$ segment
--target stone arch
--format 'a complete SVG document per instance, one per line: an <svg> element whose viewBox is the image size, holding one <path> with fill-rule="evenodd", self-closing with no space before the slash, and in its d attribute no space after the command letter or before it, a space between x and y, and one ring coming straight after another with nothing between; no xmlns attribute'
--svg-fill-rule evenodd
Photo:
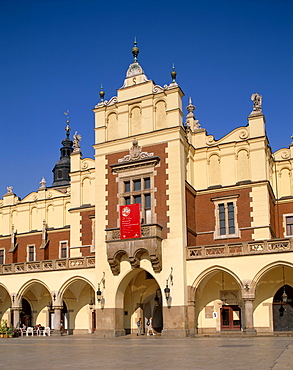
<svg viewBox="0 0 293 370"><path fill-rule="evenodd" d="M64 323L64 327L68 334L86 334L91 333L95 330L95 326L93 323L93 314L95 317L95 310L92 310L93 306L95 303L95 289L92 283L87 279L81 276L74 276L63 283L57 295L58 299L57 304L61 307L63 307L63 313L61 310L62 319Z"/></svg>
<svg viewBox="0 0 293 370"><path fill-rule="evenodd" d="M207 163L208 163L209 175L209 186L213 186L220 185L221 183L221 175L220 160L220 156L216 153L212 153L209 157Z"/></svg>
<svg viewBox="0 0 293 370"><path fill-rule="evenodd" d="M189 302L195 302L194 313L194 320L192 320L194 328L190 328L193 332L196 328L198 333L215 333L224 330L239 330L244 326L243 317L241 314L243 303L242 299L243 293L242 289L243 285L239 277L231 270L222 266L216 265L206 269L195 279L190 290ZM228 321L228 326L225 322Z"/></svg>
<svg viewBox="0 0 293 370"><path fill-rule="evenodd" d="M40 229L39 221L38 216L38 211L37 207L32 207L30 214L31 218L31 230L35 230Z"/></svg>
<svg viewBox="0 0 293 370"><path fill-rule="evenodd" d="M9 310L12 304L11 297L11 295L8 289L4 284L0 283L0 323L2 319L3 320L7 320L8 323L9 321Z"/></svg>
<svg viewBox="0 0 293 370"><path fill-rule="evenodd" d="M54 208L53 204L49 204L47 207L47 223L48 227L54 227Z"/></svg>
<svg viewBox="0 0 293 370"><path fill-rule="evenodd" d="M108 141L117 139L118 137L118 116L117 112L113 112L113 111L109 113L106 120L107 124L107 139Z"/></svg>
<svg viewBox="0 0 293 370"><path fill-rule="evenodd" d="M130 111L130 125L131 131L130 129L131 135L135 135L141 133L142 129L142 116L141 107L137 105L136 105L132 107Z"/></svg>
<svg viewBox="0 0 293 370"><path fill-rule="evenodd" d="M86 177L82 179L82 204L91 204L91 179L90 177Z"/></svg>
<svg viewBox="0 0 293 370"><path fill-rule="evenodd" d="M274 332L276 309L274 301L274 297L280 288L287 284L293 288L293 264L287 261L279 260L264 266L254 277L251 284L251 294L255 297L253 302L254 318L254 324L257 331L270 332ZM283 277L283 272L284 274L284 280Z"/></svg>
<svg viewBox="0 0 293 370"><path fill-rule="evenodd" d="M287 266L293 269L293 263L287 261L281 260L277 261L275 261L265 266L256 274L252 280L251 285L251 294L253 294L255 296L257 288L259 284L259 283L266 274L271 271L277 267ZM283 286L279 284L280 285L279 287ZM276 290L277 291L279 288Z"/></svg>
<svg viewBox="0 0 293 370"><path fill-rule="evenodd" d="M142 318L143 322L143 327L145 326L144 319L152 316L154 329L160 332L163 328L162 305L162 291L157 280L151 272L141 268L137 268L130 271L126 272L119 282L116 292L115 300L116 314L116 318L118 315L118 320L116 320L116 326L115 330L119 332L124 332L128 334L137 330L136 323L139 318ZM155 298L157 295L159 304L158 306L154 298ZM124 315L126 311L128 315Z"/></svg>
<svg viewBox="0 0 293 370"><path fill-rule="evenodd" d="M70 225L70 216L69 209L71 208L71 204L72 203L69 202L65 203L64 212L64 225Z"/></svg>
<svg viewBox="0 0 293 370"><path fill-rule="evenodd" d="M292 195L291 182L291 172L289 168L288 167L284 167L280 169L279 174L279 197L289 196Z"/></svg>
<svg viewBox="0 0 293 370"><path fill-rule="evenodd" d="M236 155L237 161L237 182L249 180L250 178L250 170L249 155L249 151L246 149L242 148L238 150Z"/></svg>
<svg viewBox="0 0 293 370"><path fill-rule="evenodd" d="M166 123L167 117L166 110L167 106L165 100L158 100L155 105L155 113L156 121L155 119L156 125L156 129L162 129L166 127Z"/></svg>
<svg viewBox="0 0 293 370"><path fill-rule="evenodd" d="M28 325L35 326L36 324L40 324L43 326L49 326L49 314L48 307L52 301L51 291L47 285L43 281L36 279L31 279L24 283L20 288L15 298L15 306L21 307L20 316L20 322L24 322L28 327ZM29 317L23 316L22 311L26 306L29 307ZM18 320L15 318L16 322ZM27 315L27 312L24 313ZM25 321L22 320L25 318Z"/></svg>
<svg viewBox="0 0 293 370"><path fill-rule="evenodd" d="M235 280L239 286L239 289L243 290L243 284L240 278L231 270L223 266L218 265L214 265L201 272L194 281L192 285L192 287L196 290L205 277L206 277L210 274L216 271L223 271L232 276Z"/></svg>

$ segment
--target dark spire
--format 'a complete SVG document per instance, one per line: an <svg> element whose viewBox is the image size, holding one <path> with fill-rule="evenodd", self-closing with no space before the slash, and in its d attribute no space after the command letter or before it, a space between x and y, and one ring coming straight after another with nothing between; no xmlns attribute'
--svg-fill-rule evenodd
<svg viewBox="0 0 293 370"><path fill-rule="evenodd" d="M137 47L136 36L134 40L134 45L132 49L132 52L134 59L135 64L138 60L137 57L139 53L139 48Z"/></svg>
<svg viewBox="0 0 293 370"><path fill-rule="evenodd" d="M62 141L62 145L63 145L60 149L60 160L57 162L52 171L54 175L54 181L52 186L56 186L69 185L70 183L70 175L69 177L70 169L70 156L73 150L73 143L70 137L70 133L71 129L69 124L70 122L68 114L69 114L69 110L65 113L64 113L67 117L65 130L66 134L66 138Z"/></svg>
<svg viewBox="0 0 293 370"><path fill-rule="evenodd" d="M173 64L171 74L172 79L172 83L175 83L176 82L177 72L175 71L174 62Z"/></svg>

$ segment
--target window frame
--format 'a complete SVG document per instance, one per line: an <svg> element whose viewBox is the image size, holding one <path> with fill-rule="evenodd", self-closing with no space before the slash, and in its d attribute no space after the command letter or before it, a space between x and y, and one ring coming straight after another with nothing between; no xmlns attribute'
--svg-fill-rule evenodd
<svg viewBox="0 0 293 370"><path fill-rule="evenodd" d="M5 256L6 258L5 254L5 250L6 249L2 248L0 250L0 265L6 264L5 263ZM1 261L1 252L3 252L3 260L1 264Z"/></svg>
<svg viewBox="0 0 293 370"><path fill-rule="evenodd" d="M240 231L238 227L238 217L237 200L239 197L238 193L237 195L233 195L229 196L213 198L211 200L214 204L215 228L214 235L214 239L240 238ZM229 204L233 204L233 222L234 232L230 234L230 230L231 225L229 224L229 220L231 220L229 209ZM224 219L219 216L222 214L222 211L220 215L220 208L224 204ZM221 229L222 229L221 225L223 224L223 219L225 223L225 233L222 233Z"/></svg>
<svg viewBox="0 0 293 370"><path fill-rule="evenodd" d="M36 251L35 244L30 244L28 245L27 246L27 262L35 262L36 260ZM31 261L31 252L30 254L32 248L33 252L33 258Z"/></svg>
<svg viewBox="0 0 293 370"><path fill-rule="evenodd" d="M288 213L290 214L283 214L283 223L284 233L284 237L292 237L293 235L293 221L292 224L288 224L287 222L287 218L292 217L293 219L293 213ZM292 225L292 234L291 234L287 232L288 230L288 225Z"/></svg>
<svg viewBox="0 0 293 370"><path fill-rule="evenodd" d="M154 201L155 203L154 194L154 175L153 171L145 171L138 173L132 173L124 174L119 176L119 206L123 205L130 204L140 203L140 211L141 225L150 224L154 223ZM135 190L135 184L138 184L139 179L141 184L139 190ZM135 198L140 196L140 202L136 202ZM145 204L150 201L150 207ZM147 182L150 186L145 188ZM127 183L127 189L125 188Z"/></svg>
<svg viewBox="0 0 293 370"><path fill-rule="evenodd" d="M69 251L68 240L61 240L63 241L59 241L59 258L61 259L65 259L69 258ZM64 248L65 251L66 249L66 257L63 257L62 254L63 248L62 250L62 244L66 244L66 248Z"/></svg>

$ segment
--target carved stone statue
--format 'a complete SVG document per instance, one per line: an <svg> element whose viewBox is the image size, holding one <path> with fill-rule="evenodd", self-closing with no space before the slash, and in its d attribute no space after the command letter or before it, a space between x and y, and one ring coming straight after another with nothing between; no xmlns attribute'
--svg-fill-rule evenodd
<svg viewBox="0 0 293 370"><path fill-rule="evenodd" d="M40 189L42 189L46 188L46 181L44 177L42 177L42 179L39 184L40 184Z"/></svg>
<svg viewBox="0 0 293 370"><path fill-rule="evenodd" d="M255 93L251 95L251 100L252 100L254 104L252 114L255 113L261 113L262 111L262 96L260 95L261 94Z"/></svg>
<svg viewBox="0 0 293 370"><path fill-rule="evenodd" d="M147 158L150 158L154 156L154 153L152 153L142 152L142 147L138 145L138 142L135 138L132 143L132 147L129 150L129 155L124 156L124 158L118 160L118 163L122 163L127 162L134 161Z"/></svg>
<svg viewBox="0 0 293 370"><path fill-rule="evenodd" d="M74 138L73 142L74 152L79 152L80 150L80 142L82 139L82 137L76 130L73 136L73 140Z"/></svg>
<svg viewBox="0 0 293 370"><path fill-rule="evenodd" d="M7 193L11 193L9 194L13 193L13 186L8 186L7 189Z"/></svg>

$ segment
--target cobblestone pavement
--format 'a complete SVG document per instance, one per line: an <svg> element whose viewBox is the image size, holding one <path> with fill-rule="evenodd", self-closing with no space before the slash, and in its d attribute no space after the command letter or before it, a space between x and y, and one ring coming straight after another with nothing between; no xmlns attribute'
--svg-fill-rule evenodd
<svg viewBox="0 0 293 370"><path fill-rule="evenodd" d="M272 369L277 370L293 368L293 337L271 337L225 338L221 337L172 339L152 336L131 337L123 337L112 339L98 339L93 336L68 336L66 337L32 337L0 339L0 368L7 369L102 369L106 370L117 369L121 370L128 369L150 369L154 370L177 369L246 369Z"/></svg>

